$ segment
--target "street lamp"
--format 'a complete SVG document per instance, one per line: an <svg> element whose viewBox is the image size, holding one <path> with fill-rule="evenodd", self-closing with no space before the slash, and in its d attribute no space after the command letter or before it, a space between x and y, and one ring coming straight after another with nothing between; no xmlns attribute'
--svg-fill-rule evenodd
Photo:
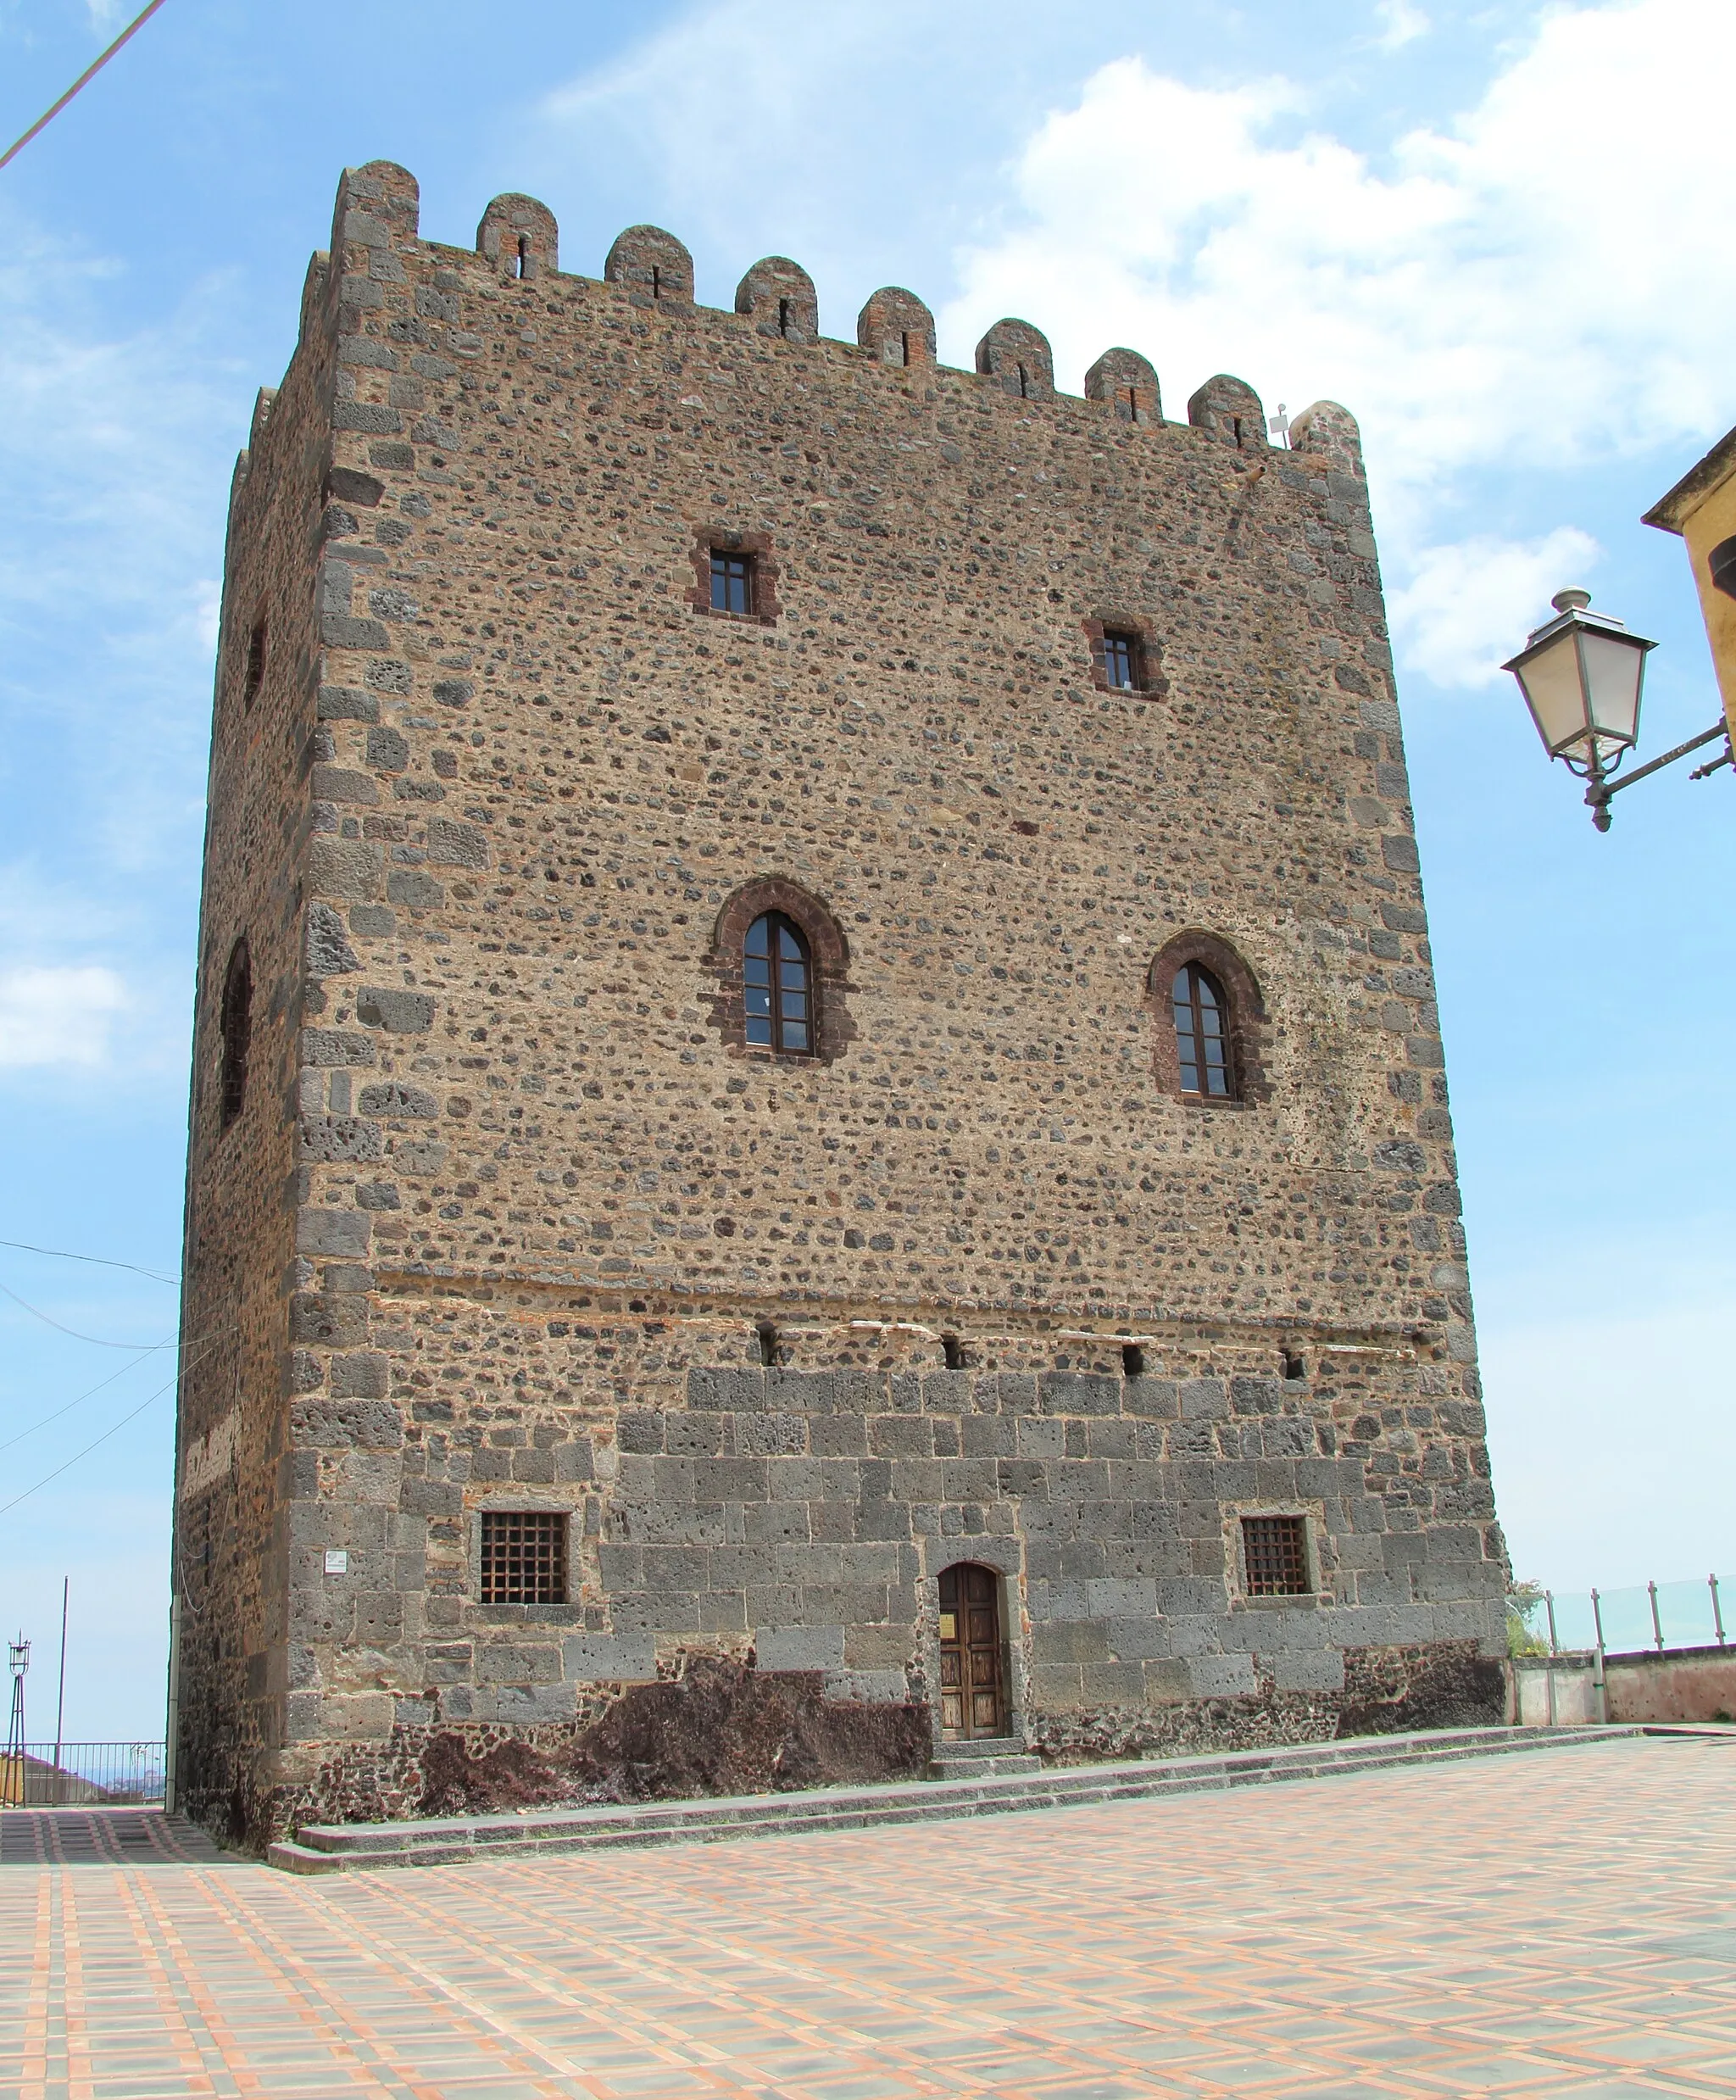
<svg viewBox="0 0 1736 2100"><path fill-rule="evenodd" d="M1545 749L1589 783L1584 798L1597 830L1606 833L1611 824L1610 802L1614 794L1726 732L1723 722L1616 781L1612 777L1637 740L1645 656L1657 644L1633 632L1618 619L1589 610L1589 593L1572 588L1557 593L1551 600L1557 617L1530 634L1526 648L1503 666L1517 679ZM1728 755L1690 777L1697 778L1730 760Z"/></svg>

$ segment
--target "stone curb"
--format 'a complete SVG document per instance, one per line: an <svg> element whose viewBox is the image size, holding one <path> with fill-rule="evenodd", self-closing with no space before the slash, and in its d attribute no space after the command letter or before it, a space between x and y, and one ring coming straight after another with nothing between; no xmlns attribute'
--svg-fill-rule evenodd
<svg viewBox="0 0 1736 2100"><path fill-rule="evenodd" d="M1622 1725L1550 1729L1490 1728L1360 1738L1250 1752L1054 1768L1028 1774L816 1789L800 1792L373 1824L304 1826L297 1840L276 1842L268 1850L267 1863L285 1871L312 1874L452 1863L627 1846L725 1840L764 1834L845 1830L1211 1791L1481 1756L1635 1738L1670 1730Z"/></svg>

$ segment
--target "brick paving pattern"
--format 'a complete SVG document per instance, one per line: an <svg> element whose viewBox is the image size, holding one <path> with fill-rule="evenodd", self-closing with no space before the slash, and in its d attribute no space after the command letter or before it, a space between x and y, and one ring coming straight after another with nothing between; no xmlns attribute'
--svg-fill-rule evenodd
<svg viewBox="0 0 1736 2100"><path fill-rule="evenodd" d="M204 1854L194 1833L106 1842L94 1817L8 1818L0 1894L0 2092L8 2100L158 2100L158 2096L390 2095L409 2100L570 2095L593 2100L900 2100L904 2095L1119 2100L1121 2096L1525 2096L1527 2100L1610 2100L1736 2092L1735 1745L1705 1739L1628 1741L1266 1790L937 1825L305 1882ZM25 1847L19 1825L76 1826Z"/></svg>

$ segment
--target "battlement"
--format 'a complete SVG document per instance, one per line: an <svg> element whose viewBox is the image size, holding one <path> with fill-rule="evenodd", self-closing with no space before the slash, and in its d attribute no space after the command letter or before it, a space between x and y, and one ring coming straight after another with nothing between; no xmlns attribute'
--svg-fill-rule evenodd
<svg viewBox="0 0 1736 2100"><path fill-rule="evenodd" d="M938 363L933 313L904 287L885 287L871 294L857 318L855 343L821 336L814 280L798 262L772 255L754 263L743 276L735 294L733 317L760 336L908 370L940 372L1006 393L1036 409L1049 403L1095 406L1123 425L1180 429L1164 421L1159 375L1142 353L1121 346L1108 349L1089 366L1082 398L1056 387L1051 343L1034 324L1012 316L996 320L977 343L970 372ZM331 247L340 267L328 275L318 257L309 277L325 285L329 296L366 304L377 301L378 287L403 277L402 253L445 248L420 237L417 180L397 164L377 160L346 171L339 184ZM608 251L600 282L620 288L632 305L672 319L703 314L709 321L729 319L729 311L697 303L693 255L676 235L652 225L625 229ZM558 222L547 206L528 196L507 192L489 203L476 229L474 258L502 279L542 283L565 276L592 285L600 281L559 270ZM1268 451L1267 420L1259 395L1244 380L1218 373L1189 397L1187 425L1208 442L1257 455ZM1318 454L1334 471L1362 476L1360 436L1354 416L1339 404L1321 400L1302 411L1291 424L1292 449ZM470 251L446 248L470 263Z"/></svg>

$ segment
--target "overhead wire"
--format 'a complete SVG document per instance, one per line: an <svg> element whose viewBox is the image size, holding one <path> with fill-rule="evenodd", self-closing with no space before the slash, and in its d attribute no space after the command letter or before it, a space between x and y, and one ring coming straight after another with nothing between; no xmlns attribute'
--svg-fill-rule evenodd
<svg viewBox="0 0 1736 2100"><path fill-rule="evenodd" d="M140 1414L177 1382L172 1378L92 1442L50 1473L0 1507L0 1516L3 1516L91 1453Z"/></svg>
<svg viewBox="0 0 1736 2100"><path fill-rule="evenodd" d="M1 1518L67 1471L99 1447L176 1384L180 1373L175 1374L85 1447L4 1504L0 1504ZM204 1340L214 1342L222 1334L230 1330L226 1328L214 1331Z"/></svg>
<svg viewBox="0 0 1736 2100"><path fill-rule="evenodd" d="M134 36L143 25L164 3L164 0L151 0L142 11L113 42L56 102L0 156L0 169L11 161L81 90Z"/></svg>
<svg viewBox="0 0 1736 2100"><path fill-rule="evenodd" d="M93 1345L131 1351L142 1354L169 1345L167 1341L147 1345L116 1341L89 1335L64 1325L30 1302L1 1282L0 1294L11 1300L28 1313L59 1332Z"/></svg>
<svg viewBox="0 0 1736 2100"><path fill-rule="evenodd" d="M217 1329L209 1330L205 1334L191 1337L178 1344L170 1340L141 1350L132 1360L104 1379L31 1425L0 1443L0 1451L3 1451L56 1421L121 1378L150 1356L177 1345L183 1352L183 1368L190 1372L198 1360L198 1353L205 1341L216 1340L234 1329L234 1322Z"/></svg>
<svg viewBox="0 0 1736 2100"><path fill-rule="evenodd" d="M168 1285L178 1286L181 1279L177 1277L168 1277L135 1264L67 1251L47 1248L36 1245L0 1239L0 1247L15 1249L47 1256L108 1267L133 1273Z"/></svg>

